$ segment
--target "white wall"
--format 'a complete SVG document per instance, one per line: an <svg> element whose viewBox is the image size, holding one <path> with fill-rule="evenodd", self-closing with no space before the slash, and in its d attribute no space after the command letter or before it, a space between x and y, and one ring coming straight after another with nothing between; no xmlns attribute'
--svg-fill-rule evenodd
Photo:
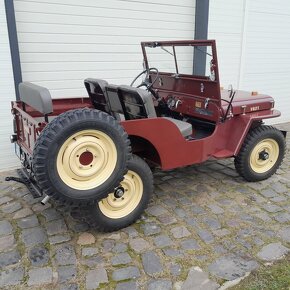
<svg viewBox="0 0 290 290"><path fill-rule="evenodd" d="M13 76L11 60L6 18L4 3L4 1L1 1L0 6L0 171L4 169L10 169L20 164L14 154L14 145L11 144L9 138L12 133L12 123L11 106L10 101L15 99L14 81Z"/></svg>
<svg viewBox="0 0 290 290"><path fill-rule="evenodd" d="M225 87L229 84L233 84L234 87L251 91L256 91L270 95L274 97L276 102L275 107L282 112L282 117L273 119L269 122L276 123L290 121L290 87L288 79L290 75L290 2L287 0L276 1L272 0L265 1L259 0L252 1L248 0L240 0L236 1L226 0L215 0L210 2L209 25L209 38L213 38L217 40L221 84Z"/></svg>
<svg viewBox="0 0 290 290"><path fill-rule="evenodd" d="M151 0L147 2L142 0L109 0L105 1L85 0L80 1L74 0L14 0L23 80L32 82L49 88L54 98L86 95L83 84L83 80L88 77L107 79L110 83L123 84L128 84L142 69L141 41L179 39L193 39L194 35L195 9L195 0L174 1L170 0Z"/></svg>

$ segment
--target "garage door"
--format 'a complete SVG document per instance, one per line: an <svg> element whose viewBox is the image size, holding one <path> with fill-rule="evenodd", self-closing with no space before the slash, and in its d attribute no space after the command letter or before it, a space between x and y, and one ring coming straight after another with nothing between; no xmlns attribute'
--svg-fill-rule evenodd
<svg viewBox="0 0 290 290"><path fill-rule="evenodd" d="M82 96L86 94L83 85L83 80L88 77L107 79L110 83L127 84L142 70L142 58L140 46L140 41L178 39L193 39L194 35L195 9L195 0L187 0L174 1L168 0L109 0L105 1L85 0L80 1L70 0L39 0L35 1L25 0L14 0L23 80L32 82L49 88L54 98L77 96Z"/></svg>
<svg viewBox="0 0 290 290"><path fill-rule="evenodd" d="M278 119L272 121L279 122L290 121L290 90L289 86L290 68L290 2L287 0L282 0L278 2L273 0L264 1L260 0L254 1L247 1L247 15L245 19L244 51L242 57L241 76L240 87L251 90L256 90L260 92L264 92L274 97L276 102L275 107L282 111L282 116Z"/></svg>
<svg viewBox="0 0 290 290"><path fill-rule="evenodd" d="M276 123L290 121L290 93L289 86L290 64L290 2L287 0L276 1L272 0L265 1L261 0L252 1L248 0L239 1L223 0L210 1L209 26L209 38L214 38L217 40L221 83L225 87L230 84L237 88L268 94L274 97L276 102L275 107L283 113L280 118L269 120L272 123Z"/></svg>

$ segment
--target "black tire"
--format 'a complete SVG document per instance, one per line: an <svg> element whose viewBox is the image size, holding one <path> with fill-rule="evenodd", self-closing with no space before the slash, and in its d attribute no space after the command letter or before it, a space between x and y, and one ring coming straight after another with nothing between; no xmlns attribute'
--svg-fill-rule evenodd
<svg viewBox="0 0 290 290"><path fill-rule="evenodd" d="M237 171L242 177L248 181L260 181L268 178L274 174L280 166L285 155L286 148L286 144L284 136L281 131L271 126L262 125L250 130L246 137L238 155L235 158L235 166Z"/></svg>
<svg viewBox="0 0 290 290"><path fill-rule="evenodd" d="M126 215L117 218L106 215L102 209L100 203L105 202L107 205L107 199L102 200L98 203L84 207L75 208L72 212L72 217L80 217L92 227L102 232L110 232L115 231L128 226L136 221L147 207L151 197L153 190L153 176L151 171L149 167L144 160L134 154L133 157L128 164L128 172L120 186L124 186L126 191L125 181L126 183L126 176L132 173L139 176L143 186L143 189L141 197L138 203L135 203L136 207L129 208L126 204L125 209L131 208L130 209ZM135 196L138 193L134 192Z"/></svg>
<svg viewBox="0 0 290 290"><path fill-rule="evenodd" d="M127 134L119 123L111 116L104 112L92 109L84 108L69 111L62 113L47 125L41 133L37 140L34 148L32 165L36 181L43 193L48 195L59 201L64 201L70 204L87 204L92 203L103 198L119 184L127 170L127 163L131 156L131 149L129 140ZM106 150L112 150L111 156ZM108 164L110 158L114 158L112 162ZM85 156L83 151L90 155ZM89 147L84 150L84 146Z"/></svg>

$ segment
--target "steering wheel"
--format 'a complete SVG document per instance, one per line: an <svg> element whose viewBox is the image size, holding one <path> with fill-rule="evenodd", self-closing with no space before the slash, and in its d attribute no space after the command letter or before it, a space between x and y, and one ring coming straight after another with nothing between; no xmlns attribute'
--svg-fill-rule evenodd
<svg viewBox="0 0 290 290"><path fill-rule="evenodd" d="M156 82L159 76L159 72L157 68L152 67L148 69L146 69L137 75L131 83L130 86L134 86L133 85L140 77L146 73L146 77L144 81L140 82L142 83L138 85L137 88L144 86L146 87L146 89L152 93L153 90L152 89L153 84ZM149 79L149 77L148 79L149 73L152 71L156 73L156 75L154 79L150 84Z"/></svg>

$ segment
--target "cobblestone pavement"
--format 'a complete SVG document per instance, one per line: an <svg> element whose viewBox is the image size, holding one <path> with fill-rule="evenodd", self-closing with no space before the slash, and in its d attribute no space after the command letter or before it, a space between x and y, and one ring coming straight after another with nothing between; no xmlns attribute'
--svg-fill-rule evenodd
<svg viewBox="0 0 290 290"><path fill-rule="evenodd" d="M108 234L97 233L85 224L72 218L62 207L49 204L42 206L37 199L33 199L25 187L18 183L4 181L5 176L15 174L15 172L4 172L0 174L0 288L15 289L95 289L99 287L105 289L183 289L216 289L227 280L233 280L256 268L262 263L271 262L282 257L290 248L290 155L288 150L284 163L276 175L268 180L257 183L248 183L238 176L234 169L233 160L213 161L167 172L155 171L155 195L147 211L137 223L121 231ZM289 133L287 141L289 148L290 144ZM286 127L290 129L290 123Z"/></svg>

